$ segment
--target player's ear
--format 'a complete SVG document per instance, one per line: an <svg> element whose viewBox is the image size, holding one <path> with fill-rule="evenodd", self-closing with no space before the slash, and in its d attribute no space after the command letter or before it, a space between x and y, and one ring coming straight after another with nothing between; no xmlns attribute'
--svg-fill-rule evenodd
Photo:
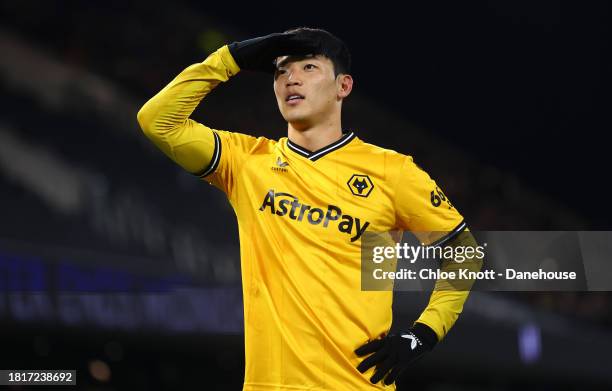
<svg viewBox="0 0 612 391"><path fill-rule="evenodd" d="M337 83L337 94L338 98L342 99L347 97L351 93L353 85L353 79L351 75L347 74L339 74L336 79Z"/></svg>

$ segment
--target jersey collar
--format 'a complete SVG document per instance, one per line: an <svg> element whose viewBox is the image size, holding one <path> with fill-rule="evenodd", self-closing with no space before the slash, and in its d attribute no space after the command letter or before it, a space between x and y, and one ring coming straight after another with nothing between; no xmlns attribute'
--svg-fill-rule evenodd
<svg viewBox="0 0 612 391"><path fill-rule="evenodd" d="M287 144L288 148L300 155L312 161L315 161L329 153L338 149L349 143L355 136L353 132L349 132L351 133L346 133L338 140L330 144L315 151L310 151L305 148L298 145L299 144L294 143L288 139Z"/></svg>

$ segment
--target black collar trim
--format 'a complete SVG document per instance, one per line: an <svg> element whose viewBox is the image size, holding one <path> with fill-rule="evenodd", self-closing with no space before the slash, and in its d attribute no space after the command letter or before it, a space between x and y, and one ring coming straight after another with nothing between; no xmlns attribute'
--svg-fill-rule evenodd
<svg viewBox="0 0 612 391"><path fill-rule="evenodd" d="M308 159L312 161L315 161L329 153L334 151L342 147L350 142L355 136L353 132L345 134L337 141L317 150L312 152L288 140L287 145L291 150Z"/></svg>

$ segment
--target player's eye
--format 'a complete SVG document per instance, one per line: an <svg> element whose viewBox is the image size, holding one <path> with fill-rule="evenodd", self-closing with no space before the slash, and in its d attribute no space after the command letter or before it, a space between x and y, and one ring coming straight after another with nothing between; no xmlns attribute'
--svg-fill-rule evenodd
<svg viewBox="0 0 612 391"><path fill-rule="evenodd" d="M312 69L317 67L313 64L309 64L311 63L307 64L303 67L306 69Z"/></svg>
<svg viewBox="0 0 612 391"><path fill-rule="evenodd" d="M285 69L276 69L274 76L275 80L276 79L281 75L287 72L286 71Z"/></svg>

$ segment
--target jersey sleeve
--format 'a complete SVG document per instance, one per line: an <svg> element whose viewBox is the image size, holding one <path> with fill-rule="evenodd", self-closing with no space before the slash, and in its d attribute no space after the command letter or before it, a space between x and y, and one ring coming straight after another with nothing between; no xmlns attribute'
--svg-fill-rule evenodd
<svg viewBox="0 0 612 391"><path fill-rule="evenodd" d="M147 102L143 106L139 111L137 117L143 132L153 143L175 162L190 173L200 177L225 192L231 200L237 178L244 162L257 150L258 145L268 145L271 141L262 137L258 138L240 133L213 129L189 117L204 98L216 87L238 73L240 69L231 54L227 45L224 45L201 62L191 65L183 70L167 85Z"/></svg>
<svg viewBox="0 0 612 391"><path fill-rule="evenodd" d="M422 244L437 246L475 245L472 235L468 231L462 215L455 208L436 182L408 156L402 155L403 161L400 165L395 190L396 224L399 229L412 231ZM443 339L448 332L452 328L463 309L464 304L469 294L469 289L451 289L447 287L448 283L442 280L438 280L430 298L427 306L416 322L429 326L436 334L439 340ZM460 265L450 259L442 263L441 270L446 271L453 270ZM461 242L460 238L471 238L468 244ZM475 270L479 270L481 266L475 265Z"/></svg>
<svg viewBox="0 0 612 391"><path fill-rule="evenodd" d="M395 203L396 229L411 231L422 243L429 245L439 245L453 237L464 230L466 226L461 215L456 209L435 181L408 156L402 155L399 171L396 178L394 203Z"/></svg>
<svg viewBox="0 0 612 391"><path fill-rule="evenodd" d="M240 71L227 46L227 44L211 54L202 62L191 65L183 70L168 84L142 106L137 115L137 119L144 134L160 149L177 164L192 174L200 175L213 165L217 151L218 138L211 128L189 118L195 109L206 96L221 83L226 81Z"/></svg>
<svg viewBox="0 0 612 391"><path fill-rule="evenodd" d="M425 324L434 330L439 340L443 338L454 325L462 311L465 303L476 279L454 280L438 279L436 283L427 306L418 319L417 322ZM481 270L483 263L483 258L473 257L474 258L462 260L460 264L452 259L447 259L442 262L441 270L454 273L460 273L460 269L466 269L472 272L477 272ZM473 235L467 229L444 246L470 247L476 248L478 245Z"/></svg>

